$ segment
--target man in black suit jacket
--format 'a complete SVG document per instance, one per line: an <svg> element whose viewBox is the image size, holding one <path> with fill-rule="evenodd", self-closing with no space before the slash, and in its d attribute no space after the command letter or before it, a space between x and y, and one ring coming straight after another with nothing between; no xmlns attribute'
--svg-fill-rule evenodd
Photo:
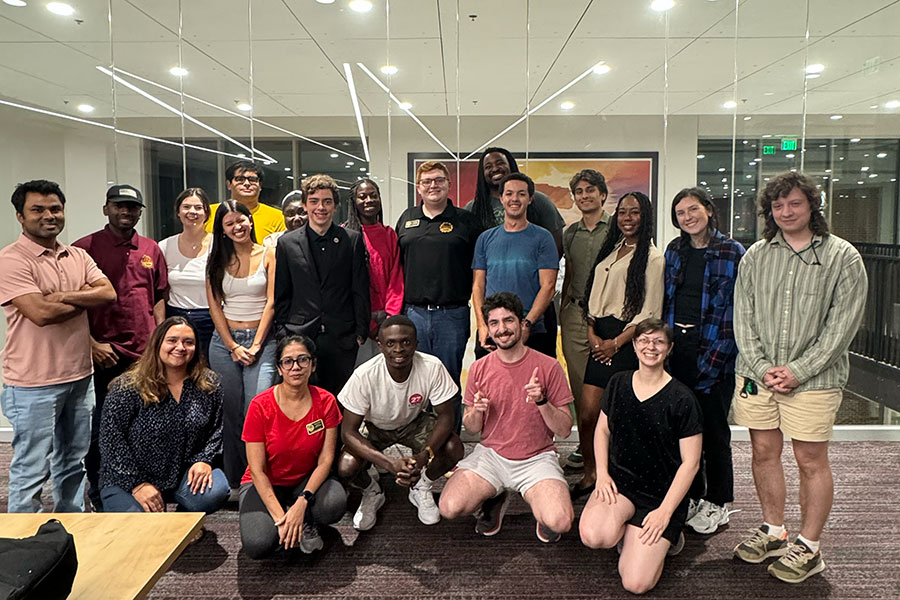
<svg viewBox="0 0 900 600"><path fill-rule="evenodd" d="M335 225L333 218L339 194L335 181L327 175L313 175L302 182L303 203L308 215L308 223L294 231L285 234L278 240L276 253L275 318L278 336L301 333L316 342L317 364L314 383L337 395L352 373L358 348L366 339L370 316L369 280L365 242L361 234Z"/></svg>

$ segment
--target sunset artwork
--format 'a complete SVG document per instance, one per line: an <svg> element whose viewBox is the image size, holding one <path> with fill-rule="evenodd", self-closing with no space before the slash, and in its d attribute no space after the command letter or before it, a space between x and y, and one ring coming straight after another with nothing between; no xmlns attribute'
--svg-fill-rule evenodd
<svg viewBox="0 0 900 600"><path fill-rule="evenodd" d="M656 173L656 153L616 153L581 155L554 155L546 153L531 153L527 161L524 156L515 155L520 170L530 176L535 182L536 190L544 193L552 200L567 224L577 221L580 217L569 189L569 179L582 169L595 169L605 176L609 190L609 195L604 207L611 215L614 211L617 201L623 194L633 191L641 191L655 201ZM443 162L450 172L451 180L450 196L456 206L464 206L474 198L476 188L478 159L459 162L461 177L457 177L457 163L451 160ZM429 155L415 154L410 156L410 180L414 179L415 169L426 160L440 160ZM417 204L421 199L415 198Z"/></svg>

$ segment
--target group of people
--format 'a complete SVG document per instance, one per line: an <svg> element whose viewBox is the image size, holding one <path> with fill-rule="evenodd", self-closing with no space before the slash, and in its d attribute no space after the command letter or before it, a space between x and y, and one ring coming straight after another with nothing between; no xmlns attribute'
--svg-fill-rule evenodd
<svg viewBox="0 0 900 600"><path fill-rule="evenodd" d="M768 571L783 581L798 582L825 569L818 543L831 507L833 483L826 450L849 370L848 350L865 306L866 273L856 249L828 231L814 182L799 172L773 178L759 196L765 237L748 250L719 232L715 205L701 188L682 189L671 202L671 221L681 234L662 252L653 244L654 208L645 193L621 193L612 216L602 208L610 193L603 175L587 168L570 178L571 197L583 218L567 227L553 205L503 148L487 148L480 160L476 197L463 210L449 201L450 171L440 162L425 162L415 172L420 203L405 210L394 228L385 225L378 183L362 178L350 189L347 223L333 222L340 192L333 178L315 174L284 199L281 211L259 202L263 172L254 162L240 161L225 171L230 199L212 206L204 190L190 187L177 197L175 210L184 230L158 244L135 231L144 203L140 191L126 184L109 187L103 209L109 225L69 246L57 241L65 220L65 196L57 184L39 179L19 185L11 197L23 235L0 252L0 301L9 322L3 360L2 410L14 427L9 512L40 511L42 486L52 476L56 511L84 511L85 471L95 511L163 511L170 502L185 510L213 512L237 496L243 549L254 559L291 547L309 553L324 547L319 529L343 517L349 487L362 493L351 523L361 532L373 528L386 495L378 471L405 487L423 525L474 514L476 533L490 537L500 531L512 490L521 494L535 517L538 540L553 543L573 527L577 499L589 496L579 521L580 538L588 548L619 548L622 584L638 594L656 586L667 555L680 551L685 526L707 535L727 523L734 491L728 415L751 430L754 477L765 521L754 535L735 546L734 556L753 564L777 556ZM792 542L784 524L783 432L791 437L800 474L802 527ZM554 444L578 422L579 448L564 460L584 475L569 487ZM477 326L476 357L461 393L460 376L470 329L470 300ZM459 437L462 426L482 436L468 456ZM558 312L553 304L560 257L566 266ZM555 358L559 329L568 375ZM432 487L452 471L436 503ZM397 443L410 453L387 453Z"/></svg>

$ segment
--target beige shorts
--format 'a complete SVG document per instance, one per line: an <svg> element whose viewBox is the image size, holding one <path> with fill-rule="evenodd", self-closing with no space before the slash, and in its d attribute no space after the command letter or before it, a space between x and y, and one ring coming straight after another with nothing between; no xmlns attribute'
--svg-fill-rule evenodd
<svg viewBox="0 0 900 600"><path fill-rule="evenodd" d="M422 452L427 444L433 431L437 419L433 413L423 411L410 423L400 428L393 430L383 430L370 423L366 422L367 433L364 434L373 447L382 452L390 446L397 444L410 448L415 453Z"/></svg>
<svg viewBox="0 0 900 600"><path fill-rule="evenodd" d="M560 467L558 454L552 450L543 452L527 459L519 460L512 460L504 458L492 449L486 447L478 443L470 454L457 464L460 469L470 470L487 481L499 492L505 489L512 489L523 495L528 489L542 480L551 479L558 480L567 485L562 468Z"/></svg>
<svg viewBox="0 0 900 600"><path fill-rule="evenodd" d="M733 401L733 416L736 424L757 430L780 429L786 435L793 439L812 442L823 442L832 440L834 422L843 397L843 391L838 388L795 392L791 394L783 394L769 391L757 381L758 392L756 395L748 394L746 398L741 395L744 380L743 376L737 376Z"/></svg>

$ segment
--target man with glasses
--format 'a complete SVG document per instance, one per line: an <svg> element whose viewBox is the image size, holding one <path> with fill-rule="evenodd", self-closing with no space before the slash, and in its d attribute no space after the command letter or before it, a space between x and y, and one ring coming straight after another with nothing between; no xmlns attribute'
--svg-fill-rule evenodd
<svg viewBox="0 0 900 600"><path fill-rule="evenodd" d="M358 348L367 338L370 316L369 278L365 243L360 233L340 227L332 222L340 192L333 178L326 175L314 175L302 181L302 201L309 220L297 229L286 233L278 239L276 250L276 270L274 295L276 335L302 334L316 342L318 357L315 384L336 395L341 390L353 371Z"/></svg>
<svg viewBox="0 0 900 600"><path fill-rule="evenodd" d="M370 463L390 473L398 484L409 488L409 500L417 508L419 521L427 525L437 524L441 517L432 493L433 483L463 458L464 449L453 429L454 412L450 401L458 394L458 388L443 365L436 357L416 351L416 327L404 314L387 317L380 327L376 341L381 353L358 367L338 397L344 409L342 436L344 447L338 462L340 476L363 491L361 502L353 518L353 527L362 532L374 526L378 510L385 502L384 492L376 479L365 472ZM387 455L383 451L396 444L409 448L414 453L410 456ZM360 430L364 420L365 435Z"/></svg>
<svg viewBox="0 0 900 600"><path fill-rule="evenodd" d="M259 198L262 187L263 173L260 167L252 161L244 160L231 164L226 170L226 186L230 194L230 198L246 206L251 212L256 239L255 241L261 244L269 234L286 231L285 221L283 213L276 208L259 202ZM209 218L206 224L206 231L212 232L213 224L219 204L212 204Z"/></svg>
<svg viewBox="0 0 900 600"><path fill-rule="evenodd" d="M833 503L833 478L828 459L828 445L849 372L848 349L860 323L865 308L867 277L860 255L850 243L830 233L820 208L821 196L812 178L796 172L773 177L760 195L760 211L765 223L764 238L751 246L740 263L734 294L734 330L739 352L736 365L737 382L733 404L735 422L750 429L754 481L762 508L764 523L752 536L735 547L734 555L748 563L760 563L772 556L781 556L767 568L770 574L783 581L798 583L826 568L818 544ZM783 433L792 439L793 453L799 468L801 527L799 536L790 543L785 526L786 483L782 463Z"/></svg>
<svg viewBox="0 0 900 600"><path fill-rule="evenodd" d="M417 327L419 350L439 358L459 388L463 358L470 331L470 315L468 303L472 288L473 276L471 265L479 228L472 214L453 205L448 199L451 183L448 169L440 162L427 161L418 167L416 174L416 185L422 204L408 208L400 217L396 226L403 265L405 290L405 312ZM456 433L460 432L462 419L459 395L453 401Z"/></svg>

